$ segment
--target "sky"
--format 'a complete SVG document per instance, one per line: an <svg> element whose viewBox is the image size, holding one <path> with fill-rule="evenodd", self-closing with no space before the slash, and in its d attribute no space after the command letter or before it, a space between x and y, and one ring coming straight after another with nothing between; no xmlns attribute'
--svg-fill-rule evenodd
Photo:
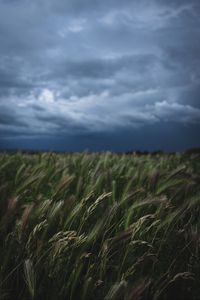
<svg viewBox="0 0 200 300"><path fill-rule="evenodd" d="M183 151L187 149L200 146L200 6L199 0L122 0L0 0L0 149L22 149L68 151L115 151L144 150Z"/></svg>

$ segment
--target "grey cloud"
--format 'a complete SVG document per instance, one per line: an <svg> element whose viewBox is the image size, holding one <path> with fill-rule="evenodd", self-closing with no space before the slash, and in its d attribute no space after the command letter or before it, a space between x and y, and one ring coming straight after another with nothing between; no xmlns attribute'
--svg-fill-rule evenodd
<svg viewBox="0 0 200 300"><path fill-rule="evenodd" d="M199 32L200 21L199 16L200 6L198 1L175 0L133 1L109 0L105 1L89 0L84 1L80 0L66 1L47 0L39 1L22 0L18 1L0 1L0 102L1 106L0 125L0 134L11 136L18 132L26 136L33 136L81 133L114 131L120 128L139 128L145 125L159 123L160 127L166 123L174 122L178 124L199 124L200 61Z"/></svg>
<svg viewBox="0 0 200 300"><path fill-rule="evenodd" d="M195 107L200 109L200 85L198 84L192 84L185 90L184 88L180 93L181 103L185 104L190 103L191 106ZM199 81L200 83L200 80Z"/></svg>
<svg viewBox="0 0 200 300"><path fill-rule="evenodd" d="M195 124L195 123L200 124L200 109L192 107L193 106L188 105L184 105L177 103L171 103L171 104L166 101L162 101L164 102L159 102L155 104L155 115L157 115L160 119L165 121L166 122L170 121L175 122L180 122L186 124L190 123Z"/></svg>
<svg viewBox="0 0 200 300"><path fill-rule="evenodd" d="M0 124L3 125L10 125L20 127L22 126L23 127L27 125L23 122L19 120L17 116L14 116L7 111L2 114L0 114Z"/></svg>
<svg viewBox="0 0 200 300"><path fill-rule="evenodd" d="M87 78L87 77L92 79L97 78L108 78L114 76L118 72L125 70L132 72L139 72L143 73L147 71L153 65L156 60L156 56L151 54L144 54L142 55L139 54L135 55L126 55L116 58L105 59L99 58L89 60L75 61L64 61L55 68L52 73L46 75L50 77L66 79L68 77L76 77L77 79L82 78Z"/></svg>
<svg viewBox="0 0 200 300"><path fill-rule="evenodd" d="M143 92L139 92L134 95L130 94L125 94L121 96L112 97L107 93L96 95L92 95L81 98L76 98L73 103L67 102L63 100L58 102L52 99L46 90L45 94L39 96L37 106L31 99L28 106L24 107L22 102L20 106L15 105L15 118L11 120L11 115L6 115L6 119L10 123L15 125L16 129L23 125L27 124L27 127L20 131L24 136L37 135L55 135L62 136L66 134L80 134L90 132L96 133L101 132L111 132L121 128L140 128L145 125L166 122L170 122L182 124L200 124L200 109L187 105L171 102L164 100L159 102L159 92L156 96L156 91ZM29 116L29 120L26 119L26 112ZM29 122L32 126L27 130ZM6 120L2 118L2 124Z"/></svg>

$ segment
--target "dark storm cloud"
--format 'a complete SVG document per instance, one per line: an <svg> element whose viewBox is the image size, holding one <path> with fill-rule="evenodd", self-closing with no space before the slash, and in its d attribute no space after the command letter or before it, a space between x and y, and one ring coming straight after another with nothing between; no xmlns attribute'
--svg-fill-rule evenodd
<svg viewBox="0 0 200 300"><path fill-rule="evenodd" d="M62 61L62 63L55 67L52 75L54 79L58 78L62 78L64 79L68 78L73 77L79 80L82 78L89 78L93 79L98 78L104 78L102 79L113 77L117 73L126 70L133 73L144 73L153 65L156 60L156 56L150 54L150 55L146 54L140 55L126 55L116 58L104 59L100 58L86 59L81 61L77 60L78 61Z"/></svg>
<svg viewBox="0 0 200 300"><path fill-rule="evenodd" d="M0 115L0 125L9 125L17 127L26 126L26 124L18 119L15 115L16 114L13 114L12 110L6 109L6 111L1 110Z"/></svg>
<svg viewBox="0 0 200 300"><path fill-rule="evenodd" d="M9 137L18 134L22 136L63 136L77 134L92 135L123 130L136 131L145 126L164 126L172 122L178 126L197 126L200 122L200 103L199 99L200 89L200 31L200 6L199 1L173 0L134 1L128 0L84 0L63 1L51 0L34 1L26 0L13 1L0 1L0 134Z"/></svg>

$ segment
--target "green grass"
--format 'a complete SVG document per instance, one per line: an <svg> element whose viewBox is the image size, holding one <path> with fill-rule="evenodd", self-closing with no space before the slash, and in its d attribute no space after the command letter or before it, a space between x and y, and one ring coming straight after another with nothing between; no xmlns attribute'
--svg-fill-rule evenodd
<svg viewBox="0 0 200 300"><path fill-rule="evenodd" d="M0 159L0 299L41 300L50 299L83 300L97 299L116 300L137 300L141 299L156 300L168 299L195 300L200 299L200 158L198 154L152 155L139 156L135 155L97 154L61 154L47 153L30 155L19 153L13 154L1 153Z"/></svg>

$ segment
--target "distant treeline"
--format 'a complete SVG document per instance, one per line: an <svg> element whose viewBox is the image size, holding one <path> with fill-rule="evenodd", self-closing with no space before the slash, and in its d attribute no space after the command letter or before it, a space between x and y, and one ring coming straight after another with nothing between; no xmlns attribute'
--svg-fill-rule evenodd
<svg viewBox="0 0 200 300"><path fill-rule="evenodd" d="M9 153L13 154L17 152L29 154L35 154L47 152L51 153L64 154L70 154L84 152L89 154L90 153L94 153L94 152L98 154L108 152L114 153L120 155L126 154L127 155L134 154L139 156L142 155L160 155L164 154L173 155L177 153L178 151L170 152L166 152L161 150L151 151L131 150L125 152L105 151L87 151L89 150L83 151L63 151L45 150L35 150L7 149L0 149L0 153L6 152ZM180 151L182 153L187 154L200 154L200 147L196 147L198 148L194 148L188 149L184 151Z"/></svg>
<svg viewBox="0 0 200 300"><path fill-rule="evenodd" d="M127 154L131 154L135 153L137 155L149 155L147 154L153 155L170 154L172 155L178 152L166 152L161 150L153 151L143 151L137 150L135 151L128 151L124 153ZM200 148L190 148L192 149L188 149L184 151L182 151L182 153L189 154L200 154Z"/></svg>

